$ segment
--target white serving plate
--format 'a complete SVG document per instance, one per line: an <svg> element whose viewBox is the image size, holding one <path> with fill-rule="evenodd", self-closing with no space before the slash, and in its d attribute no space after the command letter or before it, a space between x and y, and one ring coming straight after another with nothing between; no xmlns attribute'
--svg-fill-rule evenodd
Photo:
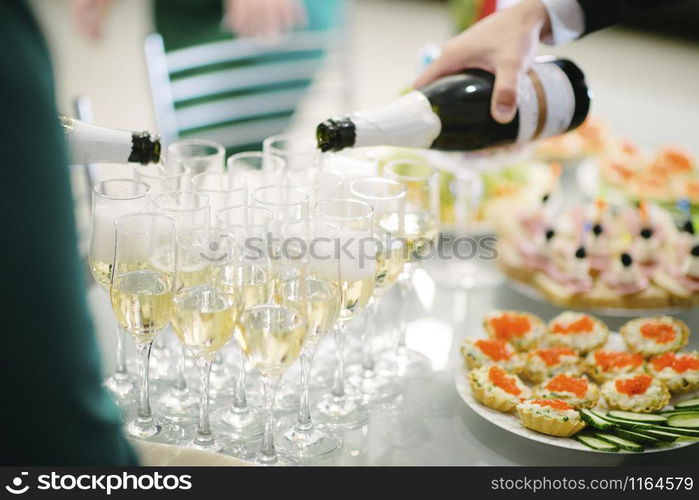
<svg viewBox="0 0 699 500"><path fill-rule="evenodd" d="M476 401L472 393L470 385L466 377L468 370L463 366L456 372L455 382L456 389L463 400L473 411L486 420L506 431L530 440L561 448L592 453L602 453L611 454L607 452L595 450L580 443L573 438L560 438L539 433L524 427L516 413L505 413L494 410ZM699 442L699 440L681 440L660 446L648 447L642 452L633 452L621 450L613 453L634 454L664 452L679 449ZM612 332L605 348L625 350L623 341L620 334ZM673 398L670 403L697 396L695 395L684 395L680 398Z"/></svg>

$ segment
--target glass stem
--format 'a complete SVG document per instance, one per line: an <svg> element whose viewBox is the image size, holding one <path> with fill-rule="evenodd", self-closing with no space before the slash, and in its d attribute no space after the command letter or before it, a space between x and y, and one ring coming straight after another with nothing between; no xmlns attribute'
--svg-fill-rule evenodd
<svg viewBox="0 0 699 500"><path fill-rule="evenodd" d="M260 461L265 462L275 462L277 459L274 443L274 405L277 387L279 381L279 377L273 377L263 376L262 384L263 382L265 418L264 433L260 453Z"/></svg>
<svg viewBox="0 0 699 500"><path fill-rule="evenodd" d="M406 341L407 325L406 316L408 308L407 307L407 302L412 283L412 273L410 270L404 279L401 279L398 283L400 301L399 312L398 329L396 343L396 354L399 355L406 347Z"/></svg>
<svg viewBox="0 0 699 500"><path fill-rule="evenodd" d="M336 355L337 367L334 376L331 392L333 397L337 399L341 399L345 397L345 392L344 381L345 377L344 362L345 327L344 322L338 322L335 328L334 333L336 348Z"/></svg>
<svg viewBox="0 0 699 500"><path fill-rule="evenodd" d="M239 358L238 363L238 373L235 381L233 406L235 412L243 412L247 411L246 390L246 359L241 349L237 349Z"/></svg>
<svg viewBox="0 0 699 500"><path fill-rule="evenodd" d="M187 391L187 386L185 376L185 347L181 344L178 349L178 354L176 376L174 386L175 390L180 393Z"/></svg>
<svg viewBox="0 0 699 500"><path fill-rule="evenodd" d="M140 421L147 421L152 419L149 392L149 359L152 345L152 341L148 343L141 343L137 344L137 348L139 356L140 397L139 400L138 417Z"/></svg>
<svg viewBox="0 0 699 500"><path fill-rule="evenodd" d="M126 360L126 332L117 321L116 325L117 331L116 362L115 374L117 378L126 378L128 375Z"/></svg>
<svg viewBox="0 0 699 500"><path fill-rule="evenodd" d="M316 346L308 347L302 352L300 357L301 371L301 389L300 396L299 411L296 429L303 432L308 432L312 430L313 426L310 413L310 383L312 363L316 350Z"/></svg>
<svg viewBox="0 0 699 500"><path fill-rule="evenodd" d="M367 308L367 322L362 334L362 363L363 371L362 376L367 379L375 377L375 363L372 342L376 335L377 327L377 314L379 306L380 297L374 296Z"/></svg>
<svg viewBox="0 0 699 500"><path fill-rule="evenodd" d="M210 427L209 416L209 383L212 361L204 358L198 358L197 361L200 389L200 398L199 419L197 428L195 441L201 443L210 443L213 439Z"/></svg>

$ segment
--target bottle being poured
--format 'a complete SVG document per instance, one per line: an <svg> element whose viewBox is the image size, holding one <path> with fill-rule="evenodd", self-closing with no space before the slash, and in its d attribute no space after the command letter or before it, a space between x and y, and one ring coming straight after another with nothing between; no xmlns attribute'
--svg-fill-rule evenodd
<svg viewBox="0 0 699 500"><path fill-rule="evenodd" d="M351 147L377 146L381 145L457 151L468 151L516 143L522 144L536 139L557 135L576 128L584 121L589 111L591 96L582 71L573 62L564 59L538 58L521 80L518 96L518 110L513 120L505 125L494 120L490 112L490 104L495 78L493 74L479 69L472 69L434 81L422 88L411 91L393 102L373 110L355 112L349 117L328 119L317 126L316 136L318 148L323 152L340 150Z"/></svg>

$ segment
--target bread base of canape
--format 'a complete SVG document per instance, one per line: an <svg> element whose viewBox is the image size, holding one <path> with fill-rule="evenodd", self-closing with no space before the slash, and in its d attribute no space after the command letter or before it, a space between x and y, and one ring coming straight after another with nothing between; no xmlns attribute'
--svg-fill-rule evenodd
<svg viewBox="0 0 699 500"><path fill-rule="evenodd" d="M468 378L474 398L479 402L488 407L495 410L507 413L513 412L519 402L506 399L498 394L493 392L487 392L480 386L476 382L473 375L473 372L469 372Z"/></svg>

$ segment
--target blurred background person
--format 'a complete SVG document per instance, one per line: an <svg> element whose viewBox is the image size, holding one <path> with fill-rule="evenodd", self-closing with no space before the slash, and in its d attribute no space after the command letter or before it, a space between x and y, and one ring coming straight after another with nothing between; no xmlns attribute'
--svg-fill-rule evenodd
<svg viewBox="0 0 699 500"><path fill-rule="evenodd" d="M86 301L85 278L79 257L64 136L58 122L51 65L46 44L26 2L22 0L0 0L0 109L0 146L7 166L0 204L4 218L1 257L4 265L2 315L5 320L5 345L0 356L1 397L4 402L0 425L2 447L0 461L5 465L135 465L136 456L121 432L121 420L114 404L103 387L97 345Z"/></svg>

